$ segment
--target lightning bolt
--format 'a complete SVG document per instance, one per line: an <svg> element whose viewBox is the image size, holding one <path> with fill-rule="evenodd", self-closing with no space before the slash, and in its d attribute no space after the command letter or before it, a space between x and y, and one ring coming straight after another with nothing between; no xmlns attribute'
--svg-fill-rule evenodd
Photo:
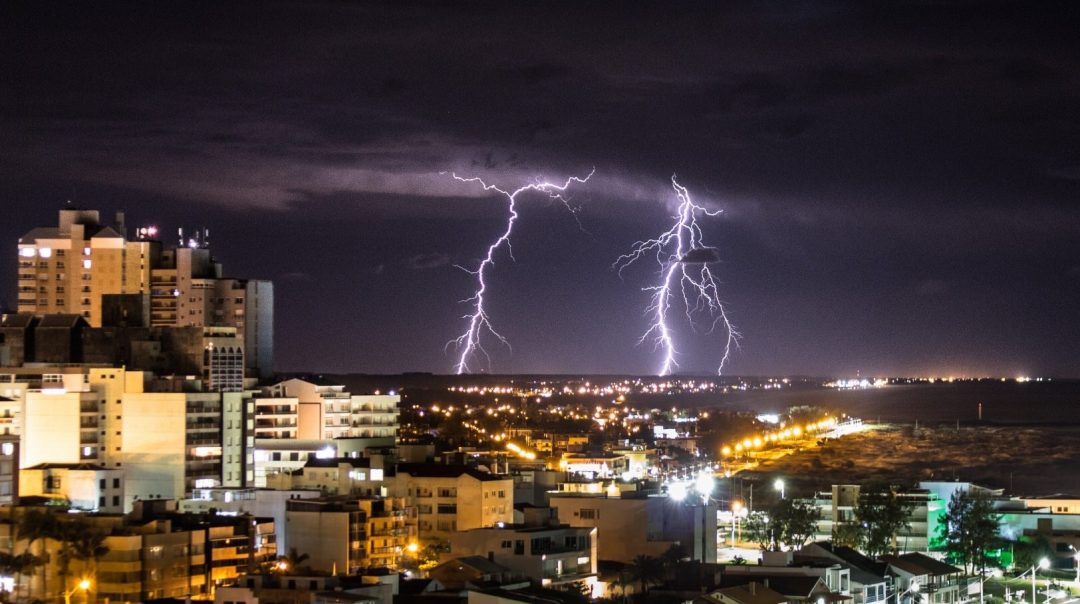
<svg viewBox="0 0 1080 604"><path fill-rule="evenodd" d="M479 183L484 190L500 194L507 199L508 214L505 228L500 236L489 245L486 255L475 270L458 265L455 266L476 277L476 293L460 302L470 305L470 312L462 317L467 323L467 329L460 335L446 343L447 350L452 344L460 354L454 370L459 375L470 371L469 361L481 354L490 366L491 358L481 341L481 333L488 332L500 342L510 348L508 340L495 330L487 314L484 304L487 291L486 272L495 265L495 256L500 249L505 247L510 258L514 259L510 238L517 218L516 204L518 195L528 191L543 192L564 205L577 221L577 211L563 195L572 183L585 183L594 174L595 169L584 177L569 177L561 184L544 181L537 182L520 187L512 192L487 183L479 177L463 177L451 172L453 178L464 183Z"/></svg>
<svg viewBox="0 0 1080 604"><path fill-rule="evenodd" d="M716 261L715 249L704 245L700 227L697 220L699 215L714 217L720 214L720 210L711 211L705 207L694 203L687 189L678 183L674 174L671 181L679 200L679 206L672 227L655 238L636 242L630 252L619 257L612 266L621 276L624 269L645 256L654 256L660 267L661 281L657 284L642 289L651 293L650 303L646 308L646 314L652 316L652 323L639 340L639 345L652 337L655 349L663 349L664 355L659 375L669 375L678 365L678 353L669 323L669 315L673 302L680 296L685 316L692 326L696 325L695 315L706 313L712 320L710 333L720 326L726 334L725 348L717 371L721 373L734 348L738 346L740 335L729 319L720 297L717 282L708 264Z"/></svg>

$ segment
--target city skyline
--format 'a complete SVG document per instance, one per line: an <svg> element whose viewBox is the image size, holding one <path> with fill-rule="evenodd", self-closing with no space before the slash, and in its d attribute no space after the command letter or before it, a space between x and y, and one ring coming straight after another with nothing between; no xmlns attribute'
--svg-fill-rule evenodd
<svg viewBox="0 0 1080 604"><path fill-rule="evenodd" d="M1075 376L1080 347L1080 261L1076 256L1078 165L1073 107L1080 92L1075 12L1018 4L896 5L865 12L859 5L638 7L615 12L596 6L485 7L306 5L277 3L182 10L15 6L4 20L0 136L6 218L0 230L11 251L30 228L51 224L64 204L127 214L129 226L209 227L215 256L235 275L274 280L278 371L451 373L456 357L442 346L461 332L472 281L453 265L474 267L505 222L505 203L440 172L479 176L512 190L541 177L555 181L596 171L566 196L575 214L541 194L523 199L513 241L516 261L501 255L493 272L490 316L515 348L489 345L494 373L655 373L658 355L636 341L649 325L642 313L656 267L637 267L620 278L610 265L634 243L667 229L677 200L669 185L673 173L698 201L724 213L701 224L721 261L713 266L732 320L744 337L725 374ZM725 339L680 329L683 371L714 372ZM15 264L0 267L0 300L15 310Z"/></svg>

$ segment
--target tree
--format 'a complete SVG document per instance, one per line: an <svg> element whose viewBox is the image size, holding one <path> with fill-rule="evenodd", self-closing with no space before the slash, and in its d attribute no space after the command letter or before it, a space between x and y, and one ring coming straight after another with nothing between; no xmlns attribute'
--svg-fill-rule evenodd
<svg viewBox="0 0 1080 604"><path fill-rule="evenodd" d="M941 529L949 556L952 561L962 564L966 572L973 572L976 568L984 570L988 559L986 551L996 543L1000 516L995 513L991 501L986 495L965 490L957 490L951 497Z"/></svg>
<svg viewBox="0 0 1080 604"><path fill-rule="evenodd" d="M295 572L300 572L303 563L307 561L310 557L307 553L299 553L296 548L290 548L287 555L278 557L278 569L284 573Z"/></svg>
<svg viewBox="0 0 1080 604"><path fill-rule="evenodd" d="M80 561L86 573L93 577L91 590L96 590L98 585L97 572L98 561L109 552L109 548L105 545L105 540L109 535L109 531L93 526L88 520L81 519L71 523L62 546L61 555L71 560Z"/></svg>
<svg viewBox="0 0 1080 604"><path fill-rule="evenodd" d="M689 555L686 548L682 545L678 543L674 543L661 554L660 558L664 571L665 578L670 579L675 576L677 567L681 562L688 559Z"/></svg>
<svg viewBox="0 0 1080 604"><path fill-rule="evenodd" d="M896 535L902 529L908 526L908 520L913 504L898 495L892 487L883 483L869 483L861 489L855 511L861 534L860 542L863 550L868 556L874 557L896 551Z"/></svg>
<svg viewBox="0 0 1080 604"><path fill-rule="evenodd" d="M33 561L25 568L32 576L34 569L45 565L48 561L48 556L44 545L46 540L56 533L58 521L54 513L39 508L28 508L19 518L16 524L16 532L17 538L26 540L26 547L23 553L27 556L26 560ZM39 553L34 554L32 550L35 542L40 543ZM45 573L42 572L42 586L44 590Z"/></svg>
<svg viewBox="0 0 1080 604"><path fill-rule="evenodd" d="M751 513L746 522L746 531L750 539L759 543L764 550L779 551L783 546L800 547L816 534L816 522L818 518L818 511L811 504L791 499L780 499L763 511Z"/></svg>
<svg viewBox="0 0 1080 604"><path fill-rule="evenodd" d="M621 571L614 583L614 587L613 591L618 591L621 600L625 603L627 599L626 595L627 589L632 586L635 579L634 578L631 572L625 571Z"/></svg>
<svg viewBox="0 0 1080 604"><path fill-rule="evenodd" d="M633 560L630 567L631 573L640 584L642 594L647 596L649 584L654 584L662 580L664 576L664 567L662 561L656 557L644 555L638 555Z"/></svg>
<svg viewBox="0 0 1080 604"><path fill-rule="evenodd" d="M1012 543L1014 558L1013 567L1020 569L1027 569L1036 566L1041 558L1053 559L1055 555L1054 549L1045 535L1037 534L1033 536L1021 536L1018 541Z"/></svg>
<svg viewBox="0 0 1080 604"><path fill-rule="evenodd" d="M836 523L832 530L831 539L834 546L841 546L856 549L861 547L862 537L862 532L861 528L858 524Z"/></svg>

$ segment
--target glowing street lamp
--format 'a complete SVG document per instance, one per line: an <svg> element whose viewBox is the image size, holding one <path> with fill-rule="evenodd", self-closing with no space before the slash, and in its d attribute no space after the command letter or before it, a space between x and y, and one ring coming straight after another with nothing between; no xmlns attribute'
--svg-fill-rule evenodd
<svg viewBox="0 0 1080 604"><path fill-rule="evenodd" d="M91 584L88 579L83 579L74 587L70 590L63 593L64 600L65 604L70 604L72 595L79 590L86 591L90 588Z"/></svg>
<svg viewBox="0 0 1080 604"><path fill-rule="evenodd" d="M774 489L780 492L780 498L783 500L785 497L785 484L783 479L777 478L774 483Z"/></svg>
<svg viewBox="0 0 1080 604"><path fill-rule="evenodd" d="M918 595L920 591L920 584L916 581L913 578L909 583L908 589L898 594L896 598L896 604L901 604L902 597L910 593L914 602L918 602Z"/></svg>
<svg viewBox="0 0 1080 604"><path fill-rule="evenodd" d="M1036 579L1038 570L1046 570L1051 566L1048 558L1044 557L1039 560L1037 565L1032 567L1031 571L1032 575L1032 604L1037 604L1037 592Z"/></svg>

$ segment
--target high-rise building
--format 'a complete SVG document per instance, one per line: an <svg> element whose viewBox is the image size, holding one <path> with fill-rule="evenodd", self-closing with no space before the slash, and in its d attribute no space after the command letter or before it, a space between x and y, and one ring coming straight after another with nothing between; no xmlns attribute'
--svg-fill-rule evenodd
<svg viewBox="0 0 1080 604"><path fill-rule="evenodd" d="M141 303L125 300L130 308L146 307L150 310L144 322L147 327L233 327L244 346L244 365L251 375L263 378L272 375L274 334L273 325L273 285L271 281L224 278L221 264L212 257L205 238L185 239L179 247L169 247L154 239L157 229L140 228L138 239L128 240L121 212L112 227L101 224L98 210L60 209L58 226L34 228L18 240L18 313L44 315L57 314L82 316L91 327L102 327L108 310L116 310L116 300L109 306L109 296L125 294L141 298Z"/></svg>
<svg viewBox="0 0 1080 604"><path fill-rule="evenodd" d="M18 241L18 311L24 313L47 314L53 313L82 315L92 326L101 326L103 294L145 293L149 291L151 272L161 248L160 243L146 240L129 241L124 237L123 215L118 213L114 227L101 225L99 211L66 208L59 211L59 221L57 227L39 227L28 232Z"/></svg>

